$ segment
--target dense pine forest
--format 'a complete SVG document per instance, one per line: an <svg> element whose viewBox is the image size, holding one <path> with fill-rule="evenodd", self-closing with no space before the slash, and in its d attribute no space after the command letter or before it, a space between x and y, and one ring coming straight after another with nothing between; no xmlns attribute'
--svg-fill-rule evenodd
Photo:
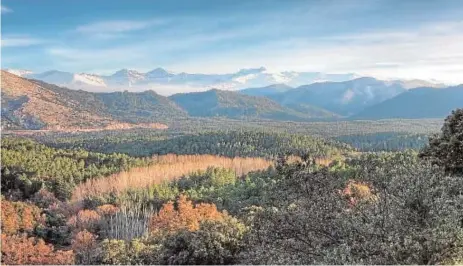
<svg viewBox="0 0 463 266"><path fill-rule="evenodd" d="M1 264L318 264L463 264L463 108L452 112L443 122L441 132L434 134L420 130L373 130L362 133L358 125L350 126L353 131L311 129L315 134L293 130L268 130L264 127L194 130L179 127L171 131L138 131L19 136L3 136L1 142L1 226Z"/></svg>
<svg viewBox="0 0 463 266"><path fill-rule="evenodd" d="M143 135L137 134L131 137L124 135L114 135L104 136L94 139L89 139L84 136L57 138L40 137L37 139L57 148L81 148L92 151L107 153L124 153L133 156L149 156L154 154L163 155L172 153L179 154L211 154L232 157L238 156L255 157L275 158L282 154L286 154L299 155L307 153L313 154L319 157L323 156L328 157L348 151L353 149L350 146L335 140L330 140L299 134L275 133L256 130L252 131L238 131L214 131L194 134L170 135L156 133L152 135Z"/></svg>

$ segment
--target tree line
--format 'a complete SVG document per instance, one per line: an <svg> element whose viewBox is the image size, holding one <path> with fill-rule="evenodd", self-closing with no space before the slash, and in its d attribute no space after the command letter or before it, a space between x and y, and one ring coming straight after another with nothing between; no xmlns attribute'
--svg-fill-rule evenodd
<svg viewBox="0 0 463 266"><path fill-rule="evenodd" d="M133 156L142 156L163 155L172 153L179 154L211 154L232 157L256 157L275 158L282 154L300 155L309 153L317 157L329 157L353 150L350 146L337 141L314 137L302 134L279 133L259 130L247 130L235 131L217 131L189 134L151 134L141 135L137 134L125 135L110 135L92 138L69 137L53 139L41 138L41 141L58 148L81 148L98 152L109 153L124 153Z"/></svg>

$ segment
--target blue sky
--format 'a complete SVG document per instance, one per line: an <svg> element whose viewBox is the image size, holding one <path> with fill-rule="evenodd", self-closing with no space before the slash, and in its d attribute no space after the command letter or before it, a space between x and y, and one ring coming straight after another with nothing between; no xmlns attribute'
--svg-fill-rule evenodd
<svg viewBox="0 0 463 266"><path fill-rule="evenodd" d="M74 72L87 72L108 74L122 68L146 71L158 67L195 73L217 73L234 72L241 68L264 66L272 71L317 71L335 73L352 72L380 77L389 77L435 79L455 83L463 83L463 0L285 0L233 0L143 0L121 1L3 0L1 4L2 52L2 68L14 68L27 69L38 72L53 69Z"/></svg>

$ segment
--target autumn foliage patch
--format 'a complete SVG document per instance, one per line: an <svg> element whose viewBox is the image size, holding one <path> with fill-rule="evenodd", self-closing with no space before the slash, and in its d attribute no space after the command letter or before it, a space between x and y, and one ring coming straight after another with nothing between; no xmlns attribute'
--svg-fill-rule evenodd
<svg viewBox="0 0 463 266"><path fill-rule="evenodd" d="M13 235L9 236L5 234L2 234L1 239L2 239L1 243L2 255L2 264L10 265L25 264L35 264L39 265L52 264L56 265L61 264L74 264L74 255L72 250L68 251L55 251L52 245L47 245L43 240L32 237L27 237L27 235Z"/></svg>
<svg viewBox="0 0 463 266"><path fill-rule="evenodd" d="M273 163L271 161L261 158L231 158L209 155L171 155L160 156L153 158L154 164L146 167L134 168L128 171L112 175L108 177L96 179L91 179L79 185L75 188L71 199L77 201L89 196L96 196L111 192L119 193L128 189L144 188L154 184L158 184L166 180L171 180L199 170L204 170L212 166L233 169L238 176L240 176L252 171L268 169Z"/></svg>
<svg viewBox="0 0 463 266"><path fill-rule="evenodd" d="M200 223L204 221L219 221L224 219L228 214L218 211L215 205L203 203L195 205L182 194L177 201L177 208L175 208L174 203L171 201L163 205L159 213L152 217L149 228L151 233L155 233L163 231L166 232L173 232L181 230L195 231L199 229Z"/></svg>

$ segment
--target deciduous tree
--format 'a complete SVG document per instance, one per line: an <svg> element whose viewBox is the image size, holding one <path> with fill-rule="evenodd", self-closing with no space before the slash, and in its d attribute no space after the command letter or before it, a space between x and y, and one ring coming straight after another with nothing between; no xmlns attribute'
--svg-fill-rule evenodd
<svg viewBox="0 0 463 266"><path fill-rule="evenodd" d="M9 236L2 234L1 249L2 253L1 260L2 264L11 265L24 265L29 264L46 265L50 264L59 265L63 264L66 265L74 263L74 255L72 250L68 251L54 250L53 245L48 245L41 239L25 236L27 235L15 235Z"/></svg>

